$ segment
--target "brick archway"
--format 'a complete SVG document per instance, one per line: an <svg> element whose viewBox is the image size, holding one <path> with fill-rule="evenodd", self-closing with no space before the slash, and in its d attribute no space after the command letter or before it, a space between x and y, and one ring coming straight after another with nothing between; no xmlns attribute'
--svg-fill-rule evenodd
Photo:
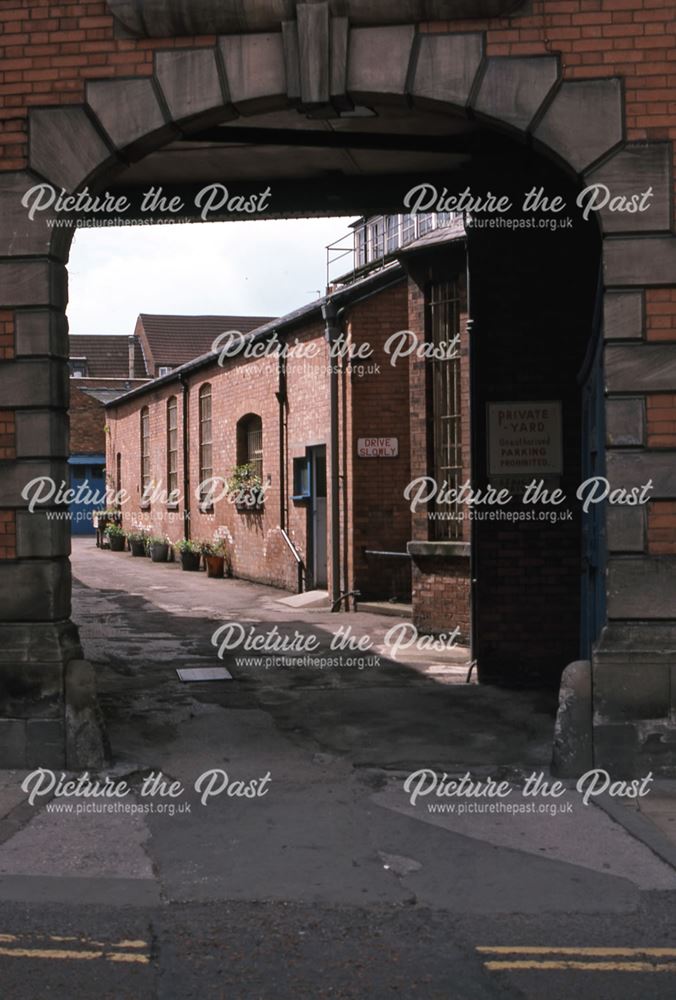
<svg viewBox="0 0 676 1000"><path fill-rule="evenodd" d="M67 257L71 233L51 230L48 219L29 221L20 196L41 179L70 192L104 184L121 169L184 132L241 115L379 101L473 116L542 150L583 184L600 182L625 193L654 189L650 210L629 216L602 213L605 300L607 461L610 478L627 487L653 480L656 500L673 501L676 491L674 452L647 448L646 395L676 390L676 344L645 343L645 289L673 286L676 280L676 237L673 230L670 142L628 142L622 78L563 79L560 61L553 55L486 56L484 32L424 33L412 25L350 28L346 18L331 18L324 4L319 15L284 23L283 32L224 36L211 45L155 52L152 75L88 81L83 103L30 109L27 168L3 174L0 240L0 304L14 333L15 354L0 366L3 406L15 413L16 450L0 490L0 502L16 538L11 558L0 562L0 586L6 596L0 617L6 697L3 714L13 721L6 758L16 767L32 760L28 746L49 743L54 749L52 761L63 762L63 667L80 653L68 620L71 609L68 524L27 512L21 490L26 481L41 475L67 480ZM658 739L668 728L671 660L661 652L676 602L676 561L649 554L644 510L635 508L609 524L608 614L612 626L609 649L598 662L599 713L609 722L608 740L621 742L620 758L629 760L639 740L631 709L636 695L616 696L618 668L626 671L619 687L631 685L630 663L638 652L649 659L651 704L638 704L636 718L665 718L654 730Z"/></svg>

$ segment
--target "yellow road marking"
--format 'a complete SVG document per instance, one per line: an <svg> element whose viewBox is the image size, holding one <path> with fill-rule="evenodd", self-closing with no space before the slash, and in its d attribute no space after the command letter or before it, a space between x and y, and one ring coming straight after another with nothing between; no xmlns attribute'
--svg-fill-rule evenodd
<svg viewBox="0 0 676 1000"><path fill-rule="evenodd" d="M18 958L88 961L104 959L116 963L150 964L150 956L139 950L149 948L148 942L140 939L125 939L115 942L104 942L71 935L53 935L35 932L18 934L0 933L0 956ZM69 942L81 947L49 947L51 943L62 945Z"/></svg>
<svg viewBox="0 0 676 1000"><path fill-rule="evenodd" d="M62 960L83 960L90 961L104 958L109 961L148 964L150 960L149 956L136 953L111 952L84 950L27 948L10 948L0 947L0 956L24 958Z"/></svg>
<svg viewBox="0 0 676 1000"><path fill-rule="evenodd" d="M11 957L36 958L90 960L102 958L104 953L101 951L80 951L60 949L56 949L6 948L0 947L0 955Z"/></svg>
<svg viewBox="0 0 676 1000"><path fill-rule="evenodd" d="M520 970L570 970L616 972L653 973L671 973L676 972L676 963L624 962L589 962L569 960L554 961L550 960L515 960L513 961L488 961L484 963L485 968L491 971Z"/></svg>
<svg viewBox="0 0 676 1000"><path fill-rule="evenodd" d="M108 960L115 962L122 962L148 964L150 960L148 955L136 953L111 953L106 956Z"/></svg>
<svg viewBox="0 0 676 1000"><path fill-rule="evenodd" d="M537 946L479 946L475 949L480 953L514 955L520 954L527 955L539 955L552 954L596 956L600 957L621 956L644 955L658 957L676 957L676 948L650 947L633 948L629 947L573 947L569 946L559 947Z"/></svg>

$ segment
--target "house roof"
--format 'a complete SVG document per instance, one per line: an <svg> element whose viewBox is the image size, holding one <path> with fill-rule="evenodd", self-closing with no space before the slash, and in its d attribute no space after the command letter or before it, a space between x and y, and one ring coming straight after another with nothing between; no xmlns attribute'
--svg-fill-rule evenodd
<svg viewBox="0 0 676 1000"><path fill-rule="evenodd" d="M69 353L71 359L86 360L87 364L86 378L119 379L129 379L129 335L70 335L69 340ZM149 377L139 339L135 337L134 350L134 374L136 379Z"/></svg>
<svg viewBox="0 0 676 1000"><path fill-rule="evenodd" d="M155 365L177 367L211 351L212 345L217 336L223 332L236 330L243 334L247 334L271 321L274 317L256 316L209 315L173 315L141 313L139 317Z"/></svg>
<svg viewBox="0 0 676 1000"><path fill-rule="evenodd" d="M373 273L310 303L278 319L272 320L250 332L247 337L247 341L255 341L264 340L276 333L283 335L313 316L322 316L323 307L330 303L336 306L354 304L362 299L368 298L392 284L401 282L405 273L400 263L395 260L378 271ZM130 399L154 390L159 386L179 380L185 375L214 363L219 355L213 351L211 342L208 349L202 356L192 359L166 375L144 384L105 404L111 406L117 403L123 403Z"/></svg>

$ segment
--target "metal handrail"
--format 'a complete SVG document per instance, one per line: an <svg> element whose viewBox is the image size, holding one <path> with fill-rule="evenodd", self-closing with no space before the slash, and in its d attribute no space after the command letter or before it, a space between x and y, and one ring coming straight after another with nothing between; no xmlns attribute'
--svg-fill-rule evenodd
<svg viewBox="0 0 676 1000"><path fill-rule="evenodd" d="M280 527L280 531L283 538L290 550L297 564L298 579L298 593L303 593L303 582L305 570L305 567L301 556L284 528Z"/></svg>

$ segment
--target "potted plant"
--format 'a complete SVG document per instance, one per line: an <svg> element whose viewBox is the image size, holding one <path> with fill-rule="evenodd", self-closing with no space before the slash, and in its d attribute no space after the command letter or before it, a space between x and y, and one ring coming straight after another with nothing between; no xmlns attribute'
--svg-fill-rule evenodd
<svg viewBox="0 0 676 1000"><path fill-rule="evenodd" d="M180 556L181 567L183 571L195 572L200 570L201 553L201 547L199 543L187 539L183 539L174 545Z"/></svg>
<svg viewBox="0 0 676 1000"><path fill-rule="evenodd" d="M245 464L236 467L227 482L227 491L238 512L257 512L262 510L264 505L264 492L262 480L251 464Z"/></svg>
<svg viewBox="0 0 676 1000"><path fill-rule="evenodd" d="M147 536L143 531L135 530L127 533L127 538L132 556L137 557L146 556Z"/></svg>
<svg viewBox="0 0 676 1000"><path fill-rule="evenodd" d="M167 562L169 551L169 544L166 538L161 536L151 536L148 540L148 544L151 560L154 562Z"/></svg>
<svg viewBox="0 0 676 1000"><path fill-rule="evenodd" d="M110 509L105 509L100 511L94 512L93 521L96 533L96 543L97 547L104 547L104 542L106 537L106 530L109 524L117 525L121 525L122 521L122 515L119 511Z"/></svg>
<svg viewBox="0 0 676 1000"><path fill-rule="evenodd" d="M114 523L108 523L104 532L107 539L111 551L119 552L124 551L125 543L125 534L121 526Z"/></svg>
<svg viewBox="0 0 676 1000"><path fill-rule="evenodd" d="M207 574L209 578L216 578L220 579L224 577L225 563L227 552L225 540L216 537L213 541L202 543L200 549L203 556L207 570Z"/></svg>

